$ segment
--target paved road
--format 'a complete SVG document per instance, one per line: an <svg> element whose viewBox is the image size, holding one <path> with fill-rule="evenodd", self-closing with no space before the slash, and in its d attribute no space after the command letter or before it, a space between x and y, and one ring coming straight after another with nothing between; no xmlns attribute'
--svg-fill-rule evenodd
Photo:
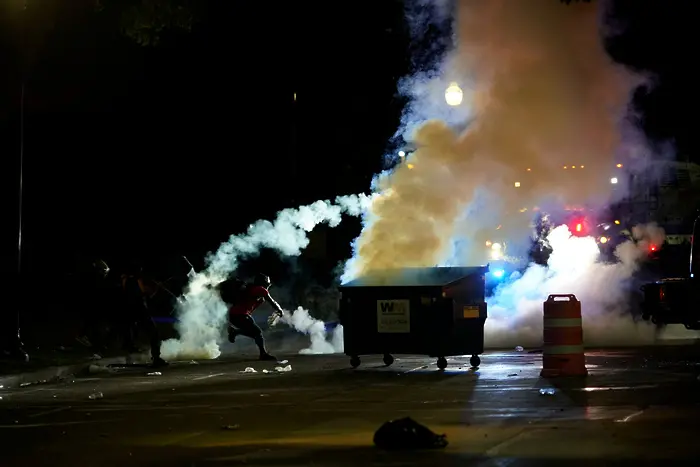
<svg viewBox="0 0 700 467"><path fill-rule="evenodd" d="M480 370L468 369L468 357L451 359L447 372L438 371L432 358L401 356L387 369L378 358L365 358L358 370L350 370L346 356L286 356L293 370L275 373L275 364L230 359L222 362L178 363L154 376L148 368L132 368L114 373L97 373L59 383L0 389L0 436L3 456L0 465L101 466L195 466L250 465L273 466L440 465L652 465L664 459L666 465L686 465L700 455L697 420L700 413L700 352L696 346L588 352L589 376L586 381L556 384L539 378L541 355L524 352L490 352L483 356ZM409 415L438 433L446 433L450 444L445 450L413 453L385 453L372 447L373 432L386 420ZM540 388L556 388L555 395L540 395ZM89 394L102 393L103 399L90 400ZM259 372L242 373L248 365Z"/></svg>

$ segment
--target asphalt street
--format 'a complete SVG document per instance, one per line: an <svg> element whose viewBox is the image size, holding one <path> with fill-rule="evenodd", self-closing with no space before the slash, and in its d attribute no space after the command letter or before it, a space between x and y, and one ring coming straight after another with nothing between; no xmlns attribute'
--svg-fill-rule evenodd
<svg viewBox="0 0 700 467"><path fill-rule="evenodd" d="M433 359L419 356L399 356L391 367L384 367L380 356L363 358L361 367L352 371L344 355L301 356L292 354L279 357L288 363L261 363L242 355L218 361L180 362L159 370L140 367L121 369L94 368L93 373L56 383L0 388L0 413L1 465L102 466L188 466L261 465L265 466L436 465L696 465L700 450L698 439L700 407L700 347L677 346L587 351L588 379L555 382L539 378L541 354L526 351L487 352L479 369L469 369L468 356L449 359L447 371L439 372ZM384 421L409 416L438 433L445 433L450 444L443 450L398 452L384 452L372 446L373 433ZM541 394L540 389L554 389L554 394ZM257 372L244 372L249 366Z"/></svg>

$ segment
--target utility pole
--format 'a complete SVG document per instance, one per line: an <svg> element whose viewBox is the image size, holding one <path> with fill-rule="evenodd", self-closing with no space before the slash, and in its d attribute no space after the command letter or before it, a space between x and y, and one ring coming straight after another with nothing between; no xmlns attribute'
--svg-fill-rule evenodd
<svg viewBox="0 0 700 467"><path fill-rule="evenodd" d="M28 45L27 34L27 15L28 1L24 0L20 14L20 31L21 37L19 42L20 46L19 54L20 80L20 110L19 115L20 119L19 150L18 191L17 272L17 286L14 293L22 294L24 284L22 270L23 248L23 174L25 141L25 102L27 69L28 65L27 50ZM23 348L20 335L20 329L21 305L17 304L11 329L8 332L7 351L12 356L28 362L29 357ZM14 303L22 303L19 299Z"/></svg>

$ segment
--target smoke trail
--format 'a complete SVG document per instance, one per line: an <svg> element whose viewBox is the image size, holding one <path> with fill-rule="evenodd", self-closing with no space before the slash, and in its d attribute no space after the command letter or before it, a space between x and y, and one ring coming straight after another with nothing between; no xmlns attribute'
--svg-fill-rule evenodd
<svg viewBox="0 0 700 467"><path fill-rule="evenodd" d="M184 298L178 308L179 321L176 327L180 337L163 342L161 350L164 359L217 358L220 354L219 346L226 321L226 306L214 291L206 286L218 283L237 269L240 260L257 254L263 248L273 249L286 256L297 256L307 246L309 241L306 234L319 224L326 223L333 228L339 224L343 213L353 216L358 216L368 209L374 198L364 195L338 196L334 204L327 201L318 201L310 205L281 211L274 222L260 220L250 226L245 234L232 236L207 258L207 268L192 279ZM316 327L309 332L312 338L319 335Z"/></svg>
<svg viewBox="0 0 700 467"><path fill-rule="evenodd" d="M280 319L272 320L270 324L274 326L280 322L285 324L297 331L310 336L310 347L300 351L301 354L320 354L341 353L344 351L343 342L343 329L340 324L334 329L329 338L324 321L313 318L310 314L309 311L299 306L294 312L290 313L286 311Z"/></svg>
<svg viewBox="0 0 700 467"><path fill-rule="evenodd" d="M462 106L468 107L469 125L463 132L439 119L423 123L411 136L417 149L404 164L379 176L374 186L382 193L367 217L364 230L355 243L355 258L349 262L343 281L371 270L416 266L431 266L442 262L449 256L457 220L473 200L476 187L501 203L494 219L509 236L528 236L529 214L519 215L521 208L532 208L545 198L554 197L560 202L607 201L610 191L609 181L618 140L617 124L623 116L634 79L610 61L599 40L597 9L588 3L568 6L548 0L525 1L459 1L457 21L457 48L449 54L437 73L419 73L410 86L414 90L429 87L435 91L416 95L404 114L404 129L410 131L428 116L444 118L434 110L438 101L447 116L453 109L444 104L444 90L452 80L459 82L466 95ZM563 165L586 166L576 172L562 172ZM474 225L483 225L477 212L468 221Z"/></svg>

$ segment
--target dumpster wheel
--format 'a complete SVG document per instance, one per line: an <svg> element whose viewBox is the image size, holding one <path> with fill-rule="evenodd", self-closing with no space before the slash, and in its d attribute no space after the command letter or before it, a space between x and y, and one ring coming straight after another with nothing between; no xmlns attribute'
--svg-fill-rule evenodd
<svg viewBox="0 0 700 467"><path fill-rule="evenodd" d="M481 360L479 356L477 355L472 355L470 359L470 363L472 367L476 367L475 368L480 366Z"/></svg>
<svg viewBox="0 0 700 467"><path fill-rule="evenodd" d="M392 365L394 361L394 357L392 355L388 354L384 354L383 359L384 364L387 366L388 366Z"/></svg>
<svg viewBox="0 0 700 467"><path fill-rule="evenodd" d="M447 361L445 357L439 357L437 360L437 365L440 370L444 370L447 366Z"/></svg>
<svg viewBox="0 0 700 467"><path fill-rule="evenodd" d="M361 362L359 356L352 356L350 360L350 365L353 367L351 368L356 368L360 366Z"/></svg>

